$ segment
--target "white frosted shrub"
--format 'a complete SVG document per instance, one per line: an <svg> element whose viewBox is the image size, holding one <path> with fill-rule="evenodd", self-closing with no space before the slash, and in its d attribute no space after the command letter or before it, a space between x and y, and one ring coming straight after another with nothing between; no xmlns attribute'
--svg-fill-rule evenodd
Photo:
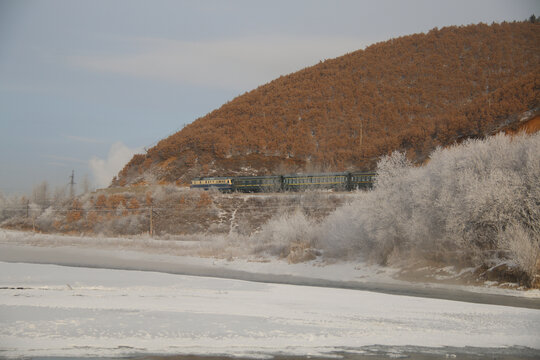
<svg viewBox="0 0 540 360"><path fill-rule="evenodd" d="M372 260L383 264L387 263L391 255L401 254L402 260L417 256L447 262L480 262L486 260L511 234L521 234L516 238L522 238L521 230L529 235L529 252L538 251L538 236L540 229L540 134L511 137L499 135L483 140L473 140L445 149L438 149L433 152L429 162L421 167L413 167L403 154L395 153L382 159L378 165L377 180L373 191L360 195L356 201L337 210L320 224L316 242L326 256L338 258L358 258ZM523 252L511 250L510 257L524 258ZM519 265L523 271L531 272L523 265ZM526 264L525 260L515 261L521 264ZM509 241L504 242L508 248Z"/></svg>
<svg viewBox="0 0 540 360"><path fill-rule="evenodd" d="M261 229L261 231L253 235L254 240L256 243L255 252L262 252L283 257L287 256L290 250L291 245L295 243L303 243L312 244L314 237L314 230L315 224L300 211L298 210L294 212L282 214L268 221Z"/></svg>
<svg viewBox="0 0 540 360"><path fill-rule="evenodd" d="M537 263L540 258L540 246L539 242L540 234L534 234L520 225L511 225L499 234L498 239L498 244L500 249L508 251L510 253L510 257L518 268L522 270L528 276L530 280L534 279L537 271Z"/></svg>

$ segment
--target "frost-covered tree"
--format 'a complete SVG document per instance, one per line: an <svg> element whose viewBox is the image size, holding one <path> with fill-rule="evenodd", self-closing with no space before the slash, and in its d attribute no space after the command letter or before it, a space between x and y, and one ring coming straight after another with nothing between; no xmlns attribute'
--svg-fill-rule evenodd
<svg viewBox="0 0 540 360"><path fill-rule="evenodd" d="M540 221L540 134L513 136L498 135L484 140L473 140L445 149L437 149L424 167L412 167L403 154L395 153L381 160L378 166L378 175L374 190L360 195L358 200L337 210L322 223L317 234L317 245L324 249L326 256L369 259L384 264L400 259L420 258L456 264L476 264L489 263L502 249L506 252L508 260L532 279L537 271L536 264L539 252Z"/></svg>
<svg viewBox="0 0 540 360"><path fill-rule="evenodd" d="M49 187L48 182L44 181L39 184L33 187L32 196L32 202L38 205L41 209L45 209L48 206L49 202Z"/></svg>

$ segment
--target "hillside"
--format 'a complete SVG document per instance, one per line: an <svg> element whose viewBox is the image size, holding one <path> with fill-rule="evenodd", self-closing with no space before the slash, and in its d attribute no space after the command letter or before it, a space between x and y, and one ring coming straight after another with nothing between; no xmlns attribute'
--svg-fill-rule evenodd
<svg viewBox="0 0 540 360"><path fill-rule="evenodd" d="M282 77L238 97L162 141L142 155L135 155L113 181L113 185L164 182L187 183L192 177L201 175L262 174L321 170L372 169L380 156L396 150L404 150L413 162L423 162L431 151L438 146L445 146L464 139L480 137L534 118L539 113L540 55L540 24L525 22L487 25L483 24L430 30L428 34L416 34L382 42Z"/></svg>

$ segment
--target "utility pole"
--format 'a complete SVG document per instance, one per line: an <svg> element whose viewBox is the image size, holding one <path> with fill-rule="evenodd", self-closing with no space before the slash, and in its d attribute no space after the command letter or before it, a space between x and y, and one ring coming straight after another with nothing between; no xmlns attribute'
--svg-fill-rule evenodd
<svg viewBox="0 0 540 360"><path fill-rule="evenodd" d="M150 237L153 237L153 205L151 205L150 212L150 229L149 234L150 232Z"/></svg>
<svg viewBox="0 0 540 360"><path fill-rule="evenodd" d="M70 184L69 182L70 188L70 198L73 199L74 197L74 184L75 186L74 177L74 170L72 170L72 173L70 177Z"/></svg>

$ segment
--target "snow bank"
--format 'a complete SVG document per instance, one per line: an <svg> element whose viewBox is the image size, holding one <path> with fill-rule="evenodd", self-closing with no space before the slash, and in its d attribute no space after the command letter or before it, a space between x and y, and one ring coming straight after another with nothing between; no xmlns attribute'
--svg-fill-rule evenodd
<svg viewBox="0 0 540 360"><path fill-rule="evenodd" d="M0 241L0 261L63 265L63 266L152 271L175 274L203 276L254 281L266 283L275 283L364 290L392 294L396 294L493 304L524 307L540 309L540 291L534 290L526 291L485 286L457 285L434 283L411 282L398 279L400 273L400 269L356 262L346 262L328 263L318 260L303 263L291 264L284 260L275 259L271 260L257 258L247 259L227 259L205 258L190 256L180 256L168 253L143 250L138 251L114 248L91 247L93 238L79 238L89 240L85 247L78 245L64 246L34 246L22 241L18 243ZM13 239L23 239L28 234L8 231L0 232L0 236L8 234ZM67 244L63 238L60 243ZM47 242L37 241L42 245Z"/></svg>

